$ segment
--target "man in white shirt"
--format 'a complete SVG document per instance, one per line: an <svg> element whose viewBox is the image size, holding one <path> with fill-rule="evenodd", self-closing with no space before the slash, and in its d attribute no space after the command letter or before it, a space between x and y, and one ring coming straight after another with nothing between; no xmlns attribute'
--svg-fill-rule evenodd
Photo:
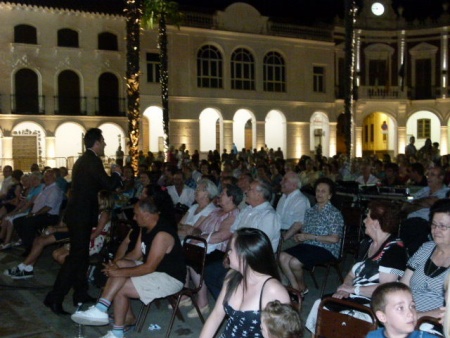
<svg viewBox="0 0 450 338"><path fill-rule="evenodd" d="M281 226L281 230L284 232L283 237L284 241L289 239L300 229L303 222L305 213L308 208L310 208L310 203L308 198L300 192L301 184L300 177L294 172L287 172L284 176L281 182L281 190L283 194L278 203L276 210L280 218ZM283 249L287 249L289 246L285 248L283 244ZM291 244L299 244L295 242Z"/></svg>
<svg viewBox="0 0 450 338"><path fill-rule="evenodd" d="M256 228L264 232L270 239L274 253L276 252L280 237L280 220L278 215L269 202L272 198L272 193L270 185L260 180L255 180L250 185L250 187L245 194L246 200L249 205L240 212L231 228L232 233L243 227L250 228ZM205 282L209 290L216 300L222 288L224 279L228 270L223 265L221 261L217 261L207 265L205 268Z"/></svg>
<svg viewBox="0 0 450 338"><path fill-rule="evenodd" d="M355 181L361 185L374 185L378 183L379 182L378 178L373 175L372 172L372 167L369 163L364 163L361 167L361 175Z"/></svg>
<svg viewBox="0 0 450 338"><path fill-rule="evenodd" d="M44 227L58 224L60 218L59 214L61 205L63 198L63 193L56 183L56 169L47 169L44 174L44 181L45 185L43 189L35 199L32 209L28 215L18 218L13 221L14 227L20 238L21 238L26 251L24 252L28 255L31 250L32 245L37 232L43 229Z"/></svg>
<svg viewBox="0 0 450 338"><path fill-rule="evenodd" d="M264 232L269 238L272 244L273 251L276 252L280 237L280 218L270 203L272 196L271 187L266 183L260 180L255 180L250 184L250 188L246 193L246 201L249 205L240 212L231 228L232 233L243 227L256 228Z"/></svg>
<svg viewBox="0 0 450 338"><path fill-rule="evenodd" d="M173 184L167 187L168 192L175 206L179 203L189 207L192 205L195 200L195 190L191 188L184 184L184 180L183 175L181 171L177 171L173 176Z"/></svg>

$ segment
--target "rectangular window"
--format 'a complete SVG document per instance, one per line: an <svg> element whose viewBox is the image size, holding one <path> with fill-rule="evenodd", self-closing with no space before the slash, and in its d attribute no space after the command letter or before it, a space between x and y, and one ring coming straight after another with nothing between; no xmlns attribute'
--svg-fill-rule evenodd
<svg viewBox="0 0 450 338"><path fill-rule="evenodd" d="M369 140L368 135L369 137L368 129L368 125L365 125L364 134L365 139L365 143L368 143Z"/></svg>
<svg viewBox="0 0 450 338"><path fill-rule="evenodd" d="M325 93L325 68L321 66L314 66L313 69L313 91L319 93Z"/></svg>
<svg viewBox="0 0 450 338"><path fill-rule="evenodd" d="M431 138L431 120L429 119L418 119L417 122L417 137L418 139L422 139Z"/></svg>
<svg viewBox="0 0 450 338"><path fill-rule="evenodd" d="M370 127L370 142L372 142L373 144L374 140L374 124L371 124Z"/></svg>
<svg viewBox="0 0 450 338"><path fill-rule="evenodd" d="M160 74L159 67L160 63L159 58L159 54L155 53L147 53L146 55L147 67L147 82L150 83L157 83L159 82Z"/></svg>

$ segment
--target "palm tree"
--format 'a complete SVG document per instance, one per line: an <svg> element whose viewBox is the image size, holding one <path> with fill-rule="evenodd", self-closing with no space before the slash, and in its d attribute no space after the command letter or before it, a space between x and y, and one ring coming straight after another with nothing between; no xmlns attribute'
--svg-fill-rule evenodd
<svg viewBox="0 0 450 338"><path fill-rule="evenodd" d="M178 3L173 1L161 0L143 0L144 4L143 21L145 26L152 28L156 20L157 21L158 27L158 38L157 45L159 50L160 68L161 99L163 115L163 127L165 135L164 145L166 157L170 143L169 134L169 125L170 121L169 112L169 99L168 86L169 82L168 65L168 48L167 25L168 20L172 24L174 24L179 27L182 19L182 14L178 9Z"/></svg>
<svg viewBox="0 0 450 338"><path fill-rule="evenodd" d="M353 120L354 104L357 92L355 73L355 61L356 57L355 52L356 39L354 26L355 26L357 8L356 5L355 0L345 0L345 79L344 88L345 94L344 98L345 112L345 139L347 158L350 159L353 154Z"/></svg>
<svg viewBox="0 0 450 338"><path fill-rule="evenodd" d="M139 80L140 74L140 59L139 55L140 51L140 31L143 12L143 0L126 0L126 5L124 10L126 18L127 42L127 62L126 73L127 95L127 108L129 145L129 149L132 160L133 169L137 172L138 166L138 151L140 131L139 127L140 123L140 95L139 88L140 84Z"/></svg>

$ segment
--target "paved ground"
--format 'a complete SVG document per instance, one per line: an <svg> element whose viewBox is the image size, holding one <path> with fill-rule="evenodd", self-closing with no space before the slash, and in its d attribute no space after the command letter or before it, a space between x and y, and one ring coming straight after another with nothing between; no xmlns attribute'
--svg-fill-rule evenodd
<svg viewBox="0 0 450 338"><path fill-rule="evenodd" d="M50 289L60 266L51 260L51 251L56 247L49 247L35 266L35 278L23 280L15 280L3 275L3 270L14 266L21 262L23 249L15 248L0 252L0 337L4 338L27 337L51 338L58 337L77 337L78 327L71 321L70 316L56 316L41 303L45 296ZM167 307L167 302L162 300L159 308L153 305L150 310L148 317L141 333L130 332L126 335L130 338L139 337L164 337L167 326L170 319L171 312ZM185 315L190 308L182 308L185 319L185 323L176 318L171 337L197 338L203 324L198 318L190 319ZM307 279L310 291L305 298L302 311L302 317L306 318L310 308L319 295L319 291L315 289L308 274ZM84 327L84 337L100 337L106 333L108 326L102 327ZM329 277L326 292L332 292L340 283L334 270ZM66 311L74 313L75 309L71 302L72 298L70 294L63 305ZM149 324L158 324L162 328L158 331L148 331ZM325 269L318 269L316 273L320 282ZM353 261L348 257L345 263L345 273ZM97 297L99 289L92 287L90 291L91 295ZM137 311L142 303L138 301L133 301L133 308ZM209 303L213 307L213 300ZM311 337L308 333L304 337Z"/></svg>

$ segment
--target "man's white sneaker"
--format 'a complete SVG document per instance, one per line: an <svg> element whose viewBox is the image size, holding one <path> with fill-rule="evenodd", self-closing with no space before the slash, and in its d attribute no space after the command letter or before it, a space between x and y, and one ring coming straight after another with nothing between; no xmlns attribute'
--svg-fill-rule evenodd
<svg viewBox="0 0 450 338"><path fill-rule="evenodd" d="M106 312L102 312L93 305L88 310L84 311L78 311L74 313L71 317L72 320L77 323L83 325L97 326L101 326L109 324L108 315Z"/></svg>
<svg viewBox="0 0 450 338"><path fill-rule="evenodd" d="M105 335L100 338L117 338L117 336L116 336L111 332L113 331L108 331L106 335Z"/></svg>

